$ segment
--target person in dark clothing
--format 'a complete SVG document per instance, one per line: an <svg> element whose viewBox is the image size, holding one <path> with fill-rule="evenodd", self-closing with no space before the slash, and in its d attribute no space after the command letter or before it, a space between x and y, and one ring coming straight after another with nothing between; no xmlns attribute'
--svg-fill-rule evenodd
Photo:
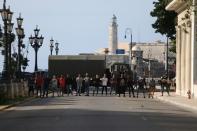
<svg viewBox="0 0 197 131"><path fill-rule="evenodd" d="M151 96L153 98L155 90L155 84L156 86L155 81L153 78L152 78L149 83L148 94L149 99Z"/></svg>
<svg viewBox="0 0 197 131"><path fill-rule="evenodd" d="M43 97L45 97L45 94L47 98L48 96L49 85L51 80L47 75L45 78L44 76L43 89Z"/></svg>
<svg viewBox="0 0 197 131"><path fill-rule="evenodd" d="M67 93L68 97L71 92L71 95L73 95L73 91L72 93L73 89L73 81L71 77L70 78L69 74L67 74L66 81L67 81L66 86Z"/></svg>
<svg viewBox="0 0 197 131"><path fill-rule="evenodd" d="M131 91L134 98L135 97L134 90L133 80L130 75L127 75L126 83L129 91L129 97L131 97Z"/></svg>
<svg viewBox="0 0 197 131"><path fill-rule="evenodd" d="M126 81L123 74L121 74L120 80L118 94L119 92L119 96L120 98L120 94L123 93L124 98L125 97L126 85Z"/></svg>
<svg viewBox="0 0 197 131"><path fill-rule="evenodd" d="M137 99L138 97L139 91L142 91L143 93L144 99L145 97L145 89L146 83L145 78L142 78L138 80L138 84L137 95Z"/></svg>
<svg viewBox="0 0 197 131"><path fill-rule="evenodd" d="M84 83L86 95L84 96L89 96L89 92L90 82L90 78L88 74L89 73L86 73L84 79Z"/></svg>
<svg viewBox="0 0 197 131"><path fill-rule="evenodd" d="M28 81L28 88L29 86L28 96L34 96L34 92L35 82L35 80L33 76L29 78Z"/></svg>
<svg viewBox="0 0 197 131"><path fill-rule="evenodd" d="M42 92L43 80L43 79L41 72L38 76L37 74L35 78L36 92L38 98L38 94L40 94L40 98L42 96ZM41 93L38 93L39 92Z"/></svg>
<svg viewBox="0 0 197 131"><path fill-rule="evenodd" d="M93 79L93 84L95 88L93 91L93 97L95 93L95 89L96 91L96 95L98 95L99 88L101 81L99 77L99 75L95 75L97 76Z"/></svg>
<svg viewBox="0 0 197 131"><path fill-rule="evenodd" d="M165 87L166 89L166 93L167 91L168 95L171 95L169 94L170 88L169 79L168 81L167 77L161 77L160 83L161 85L161 92L163 97L164 89Z"/></svg>

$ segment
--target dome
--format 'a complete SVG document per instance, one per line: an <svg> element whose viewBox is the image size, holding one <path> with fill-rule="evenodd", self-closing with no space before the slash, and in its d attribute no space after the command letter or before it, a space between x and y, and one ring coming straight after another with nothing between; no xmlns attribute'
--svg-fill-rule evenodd
<svg viewBox="0 0 197 131"><path fill-rule="evenodd" d="M132 49L132 51L142 51L140 47L138 46L134 46Z"/></svg>

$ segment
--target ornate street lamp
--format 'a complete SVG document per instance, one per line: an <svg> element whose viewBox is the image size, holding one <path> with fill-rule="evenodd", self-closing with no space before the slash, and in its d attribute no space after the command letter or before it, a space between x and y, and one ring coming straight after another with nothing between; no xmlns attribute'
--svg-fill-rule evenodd
<svg viewBox="0 0 197 131"><path fill-rule="evenodd" d="M34 31L35 35L33 38L32 34L29 38L29 41L32 47L33 49L34 47L35 53L35 71L38 71L37 56L38 51L41 46L42 46L44 38L42 35L39 37L38 37L40 29L39 30L37 25L35 30L34 28Z"/></svg>
<svg viewBox="0 0 197 131"><path fill-rule="evenodd" d="M4 58L4 64L3 73L3 77L9 79L10 75L11 68L10 64L11 66L11 58L9 54L11 54L11 44L8 37L9 37L8 33L11 33L13 26L13 24L11 23L13 12L11 12L9 8L6 8L6 0L4 0L3 7L4 8L0 10L0 11L4 25L4 33L3 37L4 45L3 43L5 53Z"/></svg>
<svg viewBox="0 0 197 131"><path fill-rule="evenodd" d="M58 45L59 47L59 43L57 42L56 41L55 46L56 55L58 55L59 49Z"/></svg>
<svg viewBox="0 0 197 131"><path fill-rule="evenodd" d="M131 70L132 68L132 29L130 28L126 28L125 31L125 38L126 40L128 33L130 35L130 39L129 48L129 62Z"/></svg>
<svg viewBox="0 0 197 131"><path fill-rule="evenodd" d="M8 57L9 61L8 59L9 65L9 72L11 76L12 63L11 60L12 62L12 54L11 49L11 45L15 38L15 36L12 32L14 24L15 23L11 23L11 22L7 24L8 34L8 45L9 43L8 50L9 50L8 55Z"/></svg>
<svg viewBox="0 0 197 131"><path fill-rule="evenodd" d="M19 14L19 17L17 19L17 23L18 27L16 28L14 29L16 29L16 33L18 37L18 53L17 66L17 70L18 78L20 78L21 74L21 49L23 41L22 39L25 38L24 29L22 28L23 18L21 18L21 14Z"/></svg>
<svg viewBox="0 0 197 131"><path fill-rule="evenodd" d="M54 46L54 44L53 46L54 42L53 38L51 38L50 43L50 55L52 55L53 50Z"/></svg>

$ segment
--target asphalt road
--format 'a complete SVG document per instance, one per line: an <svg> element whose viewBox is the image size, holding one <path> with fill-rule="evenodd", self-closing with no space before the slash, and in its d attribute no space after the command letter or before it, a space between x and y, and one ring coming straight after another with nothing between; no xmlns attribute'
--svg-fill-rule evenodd
<svg viewBox="0 0 197 131"><path fill-rule="evenodd" d="M72 96L68 97L43 98L43 99L38 98L29 102L11 108L7 110L0 113L0 131L197 131L197 115L192 112L184 110L172 105L164 103L154 99L135 98L123 97L97 96L93 97L91 96L87 97L83 96Z"/></svg>

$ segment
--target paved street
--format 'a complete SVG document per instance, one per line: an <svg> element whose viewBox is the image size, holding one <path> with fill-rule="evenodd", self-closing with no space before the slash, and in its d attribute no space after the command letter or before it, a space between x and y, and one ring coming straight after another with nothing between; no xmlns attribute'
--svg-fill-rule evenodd
<svg viewBox="0 0 197 131"><path fill-rule="evenodd" d="M79 97L75 96L71 96L67 97L44 98L42 99L38 98L33 100L9 109L0 113L0 130L3 131L63 131L61 130L70 131L132 131L130 130L138 131L136 130L143 131L197 131L197 115L189 111L184 110L172 105L166 104L154 99L135 98L123 97L97 96L93 97L91 96L87 97L83 96Z"/></svg>

